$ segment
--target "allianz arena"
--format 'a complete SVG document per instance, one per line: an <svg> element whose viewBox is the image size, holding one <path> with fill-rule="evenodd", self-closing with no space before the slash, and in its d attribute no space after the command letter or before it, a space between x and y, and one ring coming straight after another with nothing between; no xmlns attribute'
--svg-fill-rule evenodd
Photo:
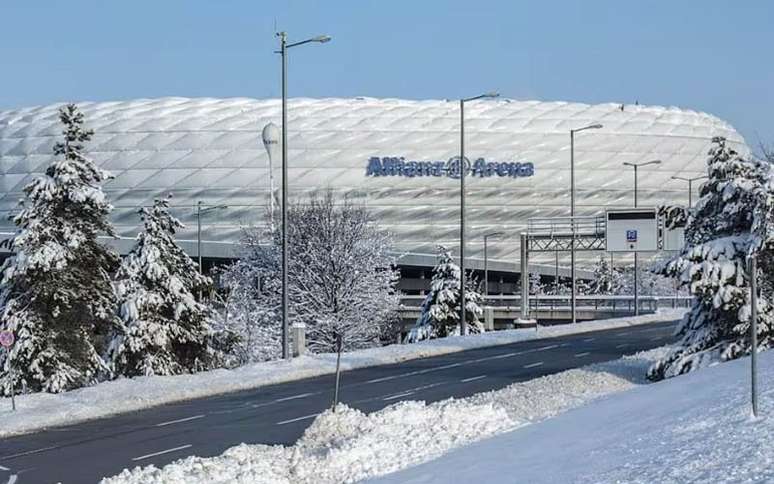
<svg viewBox="0 0 774 484"><path fill-rule="evenodd" d="M529 218L569 215L570 155L569 131L599 122L604 127L577 133L575 145L577 214L590 215L633 204L633 172L621 163L661 160L662 164L643 167L639 174L639 205L686 204L687 186L671 176L695 177L705 173L705 159L712 136L724 136L741 151L748 151L743 138L727 123L709 114L670 107L530 101L498 99L465 104L466 154L473 170L467 178L468 255L474 260L482 258L483 234L496 231L504 234L489 241L489 258L515 268L519 257L519 236ZM196 204L212 209L202 217L202 253L207 258L233 258L243 225L265 223L270 199L269 155L261 136L266 124L280 125L281 108L279 99L166 98L78 104L95 136L87 148L89 156L116 176L104 188L115 207L114 222L125 250L138 232L137 208L171 192L176 214L188 227L179 237L194 255L197 239ZM460 109L457 101L352 98L348 99L290 99L288 106L288 147L290 198L297 201L314 191L329 188L342 195L354 196L367 205L381 225L395 236L396 249L429 265L439 243L456 250L459 240L459 180L447 169L448 161L459 154ZM13 213L29 179L42 172L53 159L52 148L61 132L56 105L0 111L0 211ZM279 149L273 157L273 180L280 187ZM3 218L0 231L9 235L15 228Z"/></svg>

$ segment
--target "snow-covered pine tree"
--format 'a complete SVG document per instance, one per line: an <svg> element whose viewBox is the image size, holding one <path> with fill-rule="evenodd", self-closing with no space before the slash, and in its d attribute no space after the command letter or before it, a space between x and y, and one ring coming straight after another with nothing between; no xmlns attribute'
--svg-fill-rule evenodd
<svg viewBox="0 0 774 484"><path fill-rule="evenodd" d="M407 336L406 341L410 343L428 339L437 338L460 334L459 316L460 312L460 267L454 263L450 251L441 245L438 249L438 262L434 268L431 283L431 287L421 307L421 314ZM482 297L476 289L476 283L470 278L466 278L468 282L466 290L466 317L470 333L481 333L485 330L479 319L483 312L481 307Z"/></svg>
<svg viewBox="0 0 774 484"><path fill-rule="evenodd" d="M604 255L601 255L594 268L594 278L592 282L590 293L600 295L608 295L614 293L614 283L615 283L613 271L607 259Z"/></svg>
<svg viewBox="0 0 774 484"><path fill-rule="evenodd" d="M0 286L0 328L13 332L17 341L2 363L1 377L4 393L9 394L12 381L17 390L23 385L35 391L59 392L93 383L107 368L100 355L115 321L115 298L109 274L118 266L119 257L96 239L99 234L114 235L108 216L112 209L100 185L110 178L110 174L98 168L84 153L84 143L91 139L93 132L83 128L84 117L74 104L60 108L59 117L64 126L64 140L55 144L54 151L58 158L46 170L45 174L36 178L25 187L26 200L21 202L21 212L12 219L20 230L7 244L13 254L3 265Z"/></svg>
<svg viewBox="0 0 774 484"><path fill-rule="evenodd" d="M679 340L667 355L649 369L648 378L657 380L688 372L715 362L733 359L749 352L749 282L746 270L746 256L765 247L771 227L764 218L772 211L769 165L745 159L728 146L724 138L715 138L708 159L708 180L701 186L701 198L689 217L686 229L685 245L679 256L657 269L661 274L677 278L682 286L688 286L695 299L692 309L684 318L678 329ZM765 348L771 345L773 314L769 294L764 294L759 300L759 335L761 347Z"/></svg>
<svg viewBox="0 0 774 484"><path fill-rule="evenodd" d="M121 322L110 344L108 355L117 375L129 376L178 374L200 370L209 366L214 354L211 347L212 333L210 326L211 312L209 307L196 299L194 294L211 285L210 279L200 274L194 261L176 244L175 231L184 226L169 213L169 203L167 198L155 200L153 208L143 208L139 211L144 223L144 230L138 235L136 244L121 264L116 276L116 292L119 298Z"/></svg>
<svg viewBox="0 0 774 484"><path fill-rule="evenodd" d="M530 295L542 295L544 292L544 287L541 281L540 274L536 272L532 272L529 276L529 291Z"/></svg>

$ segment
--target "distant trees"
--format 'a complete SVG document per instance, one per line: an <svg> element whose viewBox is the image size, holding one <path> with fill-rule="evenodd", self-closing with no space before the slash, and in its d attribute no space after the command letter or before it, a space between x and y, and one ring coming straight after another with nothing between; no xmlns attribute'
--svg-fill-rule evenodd
<svg viewBox="0 0 774 484"><path fill-rule="evenodd" d="M3 265L0 286L0 328L14 333L16 342L2 362L0 373L4 393L8 394L12 385L18 389L22 384L34 391L60 392L94 382L109 370L102 357L107 337L116 324L115 299L110 275L119 264L119 256L96 240L99 234L114 234L108 216L112 209L100 186L112 176L98 167L82 152L93 133L83 127L83 114L72 104L60 108L59 117L64 127L63 140L55 144L54 151L58 158L46 170L45 174L36 178L24 188L26 199L21 204L21 212L12 220L20 229L7 245L13 254Z"/></svg>
<svg viewBox="0 0 774 484"><path fill-rule="evenodd" d="M201 275L195 263L178 245L174 237L176 231L184 226L169 213L169 199L156 199L152 208L142 208L139 212L144 223L144 229L138 236L136 245L123 260L116 276L116 291L119 302L119 321L108 350L108 355L116 373L125 376L169 375L196 371L208 367L213 357L211 321L212 313L210 307L197 300L194 294L212 285L209 278Z"/></svg>
<svg viewBox="0 0 774 484"><path fill-rule="evenodd" d="M421 314L416 323L411 329L407 337L407 342L412 342L460 334L460 298L461 272L459 266L454 263L450 251L441 246L438 250L438 264L434 267L431 283L431 287L421 307ZM480 333L485 331L479 319L483 312L481 308L482 296L476 289L477 284L472 277L466 277L465 299L466 319L470 333Z"/></svg>
<svg viewBox="0 0 774 484"><path fill-rule="evenodd" d="M688 372L716 362L734 359L749 352L749 318L750 314L749 281L746 265L747 255L758 254L760 261L758 277L762 279L762 294L758 301L759 322L758 333L761 348L771 347L774 330L774 312L771 305L771 275L774 271L774 207L770 164L745 159L729 146L724 138L714 138L707 163L709 179L701 187L701 198L689 216L686 228L686 243L680 254L657 269L659 273L676 279L696 297L693 307L680 324L678 331L680 339L668 354L649 369L648 377L655 380Z"/></svg>

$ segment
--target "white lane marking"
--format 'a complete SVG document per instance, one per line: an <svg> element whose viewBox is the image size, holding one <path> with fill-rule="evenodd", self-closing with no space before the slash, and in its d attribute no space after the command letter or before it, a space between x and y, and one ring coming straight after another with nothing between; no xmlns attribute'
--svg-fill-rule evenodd
<svg viewBox="0 0 774 484"><path fill-rule="evenodd" d="M173 424L204 418L205 417L204 413L199 415L173 420L160 423L155 425L157 427L161 427Z"/></svg>
<svg viewBox="0 0 774 484"><path fill-rule="evenodd" d="M481 375L479 376L473 377L460 380L460 382L465 383L475 381L481 379L486 378L486 375Z"/></svg>
<svg viewBox="0 0 774 484"><path fill-rule="evenodd" d="M15 484L17 481L17 477L19 477L15 474L14 474L10 476L8 482L7 480L7 484Z"/></svg>
<svg viewBox="0 0 774 484"><path fill-rule="evenodd" d="M181 446L161 451L141 456L132 458L131 461L138 461L142 460L156 456L174 452L192 447L192 444L187 444Z"/></svg>
<svg viewBox="0 0 774 484"><path fill-rule="evenodd" d="M590 352L584 352L573 355L577 358L580 358L586 356L590 354Z"/></svg>
<svg viewBox="0 0 774 484"><path fill-rule="evenodd" d="M555 344L553 345L551 345L539 348L534 351L543 351L551 349L557 348L560 346Z"/></svg>
<svg viewBox="0 0 774 484"><path fill-rule="evenodd" d="M51 446L38 449L22 452L14 454L0 456L1 459L7 459L24 456L43 452L59 448L59 446Z"/></svg>
<svg viewBox="0 0 774 484"><path fill-rule="evenodd" d="M587 338L582 341L585 342L586 342L586 343L594 341L597 338L592 337L591 338Z"/></svg>
<svg viewBox="0 0 774 484"><path fill-rule="evenodd" d="M396 375L392 376L384 377L368 380L364 383L376 383L380 382L387 381L407 375L408 374L399 374L401 375Z"/></svg>
<svg viewBox="0 0 774 484"><path fill-rule="evenodd" d="M307 419L313 418L319 415L320 415L320 413L317 413L313 414L282 421L276 423L276 425L282 425L290 423Z"/></svg>
<svg viewBox="0 0 774 484"><path fill-rule="evenodd" d="M562 347L569 347L570 345L570 343L563 343L558 346Z"/></svg>
<svg viewBox="0 0 774 484"><path fill-rule="evenodd" d="M385 397L381 400L386 401L387 401L400 398L414 394L414 392L412 391L408 391L404 392Z"/></svg>
<svg viewBox="0 0 774 484"><path fill-rule="evenodd" d="M658 341L662 339L662 337L658 336L660 337L654 337L650 338L650 341Z"/></svg>
<svg viewBox="0 0 774 484"><path fill-rule="evenodd" d="M2 466L0 466L0 471L10 471L10 469L6 467Z"/></svg>
<svg viewBox="0 0 774 484"><path fill-rule="evenodd" d="M542 360L541 362L538 362L523 366L524 369L527 369L537 367L543 365L543 364Z"/></svg>
<svg viewBox="0 0 774 484"><path fill-rule="evenodd" d="M622 348L629 346L629 344L625 343L624 344L620 344L615 346L615 348L619 349Z"/></svg>
<svg viewBox="0 0 774 484"><path fill-rule="evenodd" d="M631 331L624 331L626 332L620 332L616 334L618 335L627 335L631 334Z"/></svg>
<svg viewBox="0 0 774 484"><path fill-rule="evenodd" d="M378 378L366 381L365 383L376 383L405 377L418 375L436 371L439 371L460 366L469 362L463 362L461 363L456 363L450 364L409 372L404 373L396 375Z"/></svg>
<svg viewBox="0 0 774 484"><path fill-rule="evenodd" d="M273 400L273 403L278 403L296 399L300 399L308 397L313 395L313 393L302 393L304 394L300 394L296 395Z"/></svg>

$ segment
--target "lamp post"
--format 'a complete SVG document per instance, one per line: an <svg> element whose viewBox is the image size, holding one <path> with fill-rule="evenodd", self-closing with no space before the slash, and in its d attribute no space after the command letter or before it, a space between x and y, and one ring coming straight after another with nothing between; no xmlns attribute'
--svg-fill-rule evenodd
<svg viewBox="0 0 774 484"><path fill-rule="evenodd" d="M202 254L201 245L201 216L207 213L217 210L228 208L228 205L221 205L211 206L206 208L202 208L203 204L203 201L197 201L197 254L199 269L200 274L203 274Z"/></svg>
<svg viewBox="0 0 774 484"><path fill-rule="evenodd" d="M275 52L281 55L282 70L281 94L282 98L281 105L282 116L281 143L282 169L282 187L281 218L282 230L281 235L282 257L282 359L290 359L289 343L288 300L288 258L287 225L288 168L287 157L287 49L310 43L326 43L332 39L325 34L294 43L287 43L287 33L283 31L276 34L280 40L280 50Z"/></svg>
<svg viewBox="0 0 774 484"><path fill-rule="evenodd" d="M575 215L575 172L574 149L574 143L575 133L591 129L600 129L604 126L598 123L575 129L571 129L570 134L571 190L571 281L571 313L572 323L576 323L576 256L575 252L576 224L574 219Z"/></svg>
<svg viewBox="0 0 774 484"><path fill-rule="evenodd" d="M637 208L638 204L638 168L642 166L651 165L656 165L661 163L661 160L652 160L647 162L637 163L624 162L623 165L633 167L634 171L634 207ZM634 294L635 316L639 316L639 304L638 281L638 252L635 251L634 256Z"/></svg>
<svg viewBox="0 0 774 484"><path fill-rule="evenodd" d="M460 287L460 335L467 335L468 331L466 317L465 290L466 280L465 267L465 183L466 169L464 143L465 139L464 122L464 106L466 102L472 101L485 98L494 98L500 95L494 92L490 92L473 97L460 99L460 154L458 163L459 167L460 187L461 192L460 203Z"/></svg>
<svg viewBox="0 0 774 484"><path fill-rule="evenodd" d="M693 181L709 178L706 174L701 176L689 178L677 176L672 176L671 179L684 181L688 182L688 209L692 208L692 192L693 194L692 185Z"/></svg>
<svg viewBox="0 0 774 484"><path fill-rule="evenodd" d="M484 284L485 300L487 300L489 295L488 286L488 238L491 237L503 235L503 232L492 232L484 235L484 275L485 279Z"/></svg>

